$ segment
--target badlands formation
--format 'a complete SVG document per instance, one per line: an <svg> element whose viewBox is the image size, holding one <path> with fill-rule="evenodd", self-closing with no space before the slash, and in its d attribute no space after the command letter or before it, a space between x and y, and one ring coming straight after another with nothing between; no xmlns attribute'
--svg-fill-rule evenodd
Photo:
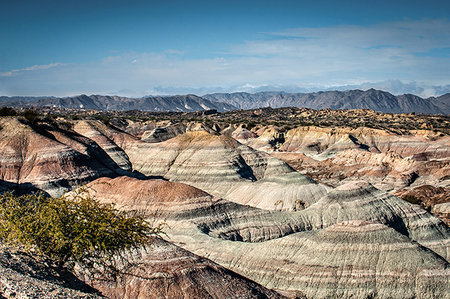
<svg viewBox="0 0 450 299"><path fill-rule="evenodd" d="M450 181L450 137L445 131L411 130L401 135L384 129L367 128L302 126L283 130L273 125L245 127L241 124L224 124L207 121L200 122L146 121L120 119L104 122L92 119L29 123L18 118L0 118L0 186L2 190L25 187L40 189L51 195L59 195L82 184L101 202L115 204L119 209L144 211L153 223L167 222L163 239L140 251L129 252L130 258L140 263L116 282L84 281L110 298L287 298L446 298L449 293L450 230L447 223Z"/></svg>

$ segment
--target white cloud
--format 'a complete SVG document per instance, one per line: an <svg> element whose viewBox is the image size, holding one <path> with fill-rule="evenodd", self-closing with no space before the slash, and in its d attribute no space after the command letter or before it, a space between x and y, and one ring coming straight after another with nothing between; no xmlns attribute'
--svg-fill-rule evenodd
<svg viewBox="0 0 450 299"><path fill-rule="evenodd" d="M9 77L21 74L21 73L39 70L45 70L51 68L53 68L59 66L63 66L67 64L59 63L50 63L52 64L40 65L34 65L32 66L19 69L15 69L5 72L0 72L0 77Z"/></svg>
<svg viewBox="0 0 450 299"><path fill-rule="evenodd" d="M182 86L194 88L220 86L226 89L235 86L259 86L263 85L280 86L335 86L362 85L366 82L385 82L397 79L403 82L421 82L426 86L449 85L450 71L450 23L447 19L439 20L407 20L400 22L386 23L370 26L345 26L317 28L298 28L277 32L267 33L264 39L248 41L244 43L235 45L212 58L195 59L189 58L188 53L172 49L160 52L132 53L107 57L95 63L65 65L60 63L41 65L0 73L0 88L11 94L41 94L106 93L116 90L144 91L153 90L158 86ZM440 55L434 55L435 49L440 49ZM432 91L421 90L426 95ZM408 86L413 90L415 86Z"/></svg>

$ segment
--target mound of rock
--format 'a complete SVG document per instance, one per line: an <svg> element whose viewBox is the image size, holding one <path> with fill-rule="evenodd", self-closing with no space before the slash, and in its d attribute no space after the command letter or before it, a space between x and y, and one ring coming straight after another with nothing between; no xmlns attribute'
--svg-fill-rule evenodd
<svg viewBox="0 0 450 299"><path fill-rule="evenodd" d="M111 160L108 166L113 169L118 170L117 168L127 171L131 171L132 167L127 155L113 140L114 136L117 139L118 132L111 129L102 123L98 121L89 121L83 120L75 123L74 128L73 126L74 131L86 137L95 142L107 153ZM122 138L125 134L125 138L129 139L134 140L131 136L126 136L128 135L122 132L121 136Z"/></svg>
<svg viewBox="0 0 450 299"><path fill-rule="evenodd" d="M207 209L216 203L218 200L207 193L199 189L185 184L156 179L141 180L136 178L122 176L113 179L109 178L100 178L88 184L87 189L92 196L104 203L114 203L117 208L128 210L138 210L144 212L150 217L175 217L185 215L203 209Z"/></svg>
<svg viewBox="0 0 450 299"><path fill-rule="evenodd" d="M105 161L112 160L96 144L87 139L69 132L43 126L31 125L23 123L16 118L0 118L0 174L0 179L10 182L20 184L29 183L36 187L44 190L52 195L58 195L71 186L94 179L101 176L108 176L114 173L112 169L108 168Z"/></svg>
<svg viewBox="0 0 450 299"><path fill-rule="evenodd" d="M157 144L137 143L126 150L136 170L148 176L161 176L172 180L186 183L206 191L212 194L238 203L271 210L292 210L299 209L316 201L327 193L327 188L296 172L285 163L265 153L256 151L225 135L212 134L205 131L196 131L187 133Z"/></svg>
<svg viewBox="0 0 450 299"><path fill-rule="evenodd" d="M130 261L136 265L125 275L116 282L93 282L94 286L101 290L103 294L110 298L285 298L281 294L266 288L244 277L226 269L207 259L198 256L165 241L157 239L149 248L135 251L130 254Z"/></svg>
<svg viewBox="0 0 450 299"><path fill-rule="evenodd" d="M2 247L0 250L0 298L43 298L47 299L60 298L104 298L100 293L77 278L69 272L59 272L34 258L29 255L11 248Z"/></svg>
<svg viewBox="0 0 450 299"><path fill-rule="evenodd" d="M300 291L313 298L343 297L374 297L387 298L396 297L441 298L449 291L446 282L450 277L447 260L450 252L450 231L446 225L418 206L411 204L377 189L366 182L352 182L330 191L315 203L297 211L269 211L222 200L218 200L199 190L184 184L159 180L141 180L126 178L117 178L104 184L90 183L98 197L107 202L116 201L121 208L128 209L143 208L146 202L152 211L159 206L170 227L166 231L170 241L197 255L205 257L268 288L292 292ZM115 193L123 194L123 186L129 186L133 189L128 196L115 198Z"/></svg>

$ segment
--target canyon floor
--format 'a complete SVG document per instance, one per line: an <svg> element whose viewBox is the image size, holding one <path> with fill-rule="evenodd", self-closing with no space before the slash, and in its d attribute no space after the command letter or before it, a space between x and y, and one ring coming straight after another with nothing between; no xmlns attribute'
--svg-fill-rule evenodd
<svg viewBox="0 0 450 299"><path fill-rule="evenodd" d="M130 252L130 258L139 262L135 268L116 282L92 281L67 276L71 283L52 278L55 274L46 274L45 265L32 264L27 257L3 247L0 258L0 298L20 295L20 285L26 285L25 297L41 296L51 288L54 297L169 298L448 298L450 274L450 117L441 115L392 114L361 110L317 110L293 108L243 110L220 113L214 110L194 113L106 112L48 108L37 111L40 115L30 121L20 116L0 118L0 191L13 190L21 193L41 191L56 197L84 185L101 202L115 204L119 209L144 211L152 223L167 223L164 237L148 248Z"/></svg>

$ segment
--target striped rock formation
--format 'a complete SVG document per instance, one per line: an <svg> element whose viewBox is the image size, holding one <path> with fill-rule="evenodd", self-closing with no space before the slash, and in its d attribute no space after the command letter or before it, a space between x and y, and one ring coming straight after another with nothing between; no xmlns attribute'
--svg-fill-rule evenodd
<svg viewBox="0 0 450 299"><path fill-rule="evenodd" d="M58 195L72 186L82 182L89 181L98 177L112 175L114 170L107 168L110 157L103 152L99 146L92 141L79 135L52 127L44 126L31 126L20 121L16 118L0 118L0 179L9 182L20 184L29 183L36 187L44 190L52 195Z"/></svg>
<svg viewBox="0 0 450 299"><path fill-rule="evenodd" d="M131 164L125 152L112 140L113 136L111 135L118 135L117 133L102 123L98 121L89 121L83 120L75 123L73 127L74 131L84 136L97 143L106 153L111 159L111 160L108 166L118 171L120 169L127 171L130 171L132 168ZM133 139L130 135L128 138L132 140ZM123 136L127 134L121 134Z"/></svg>
<svg viewBox="0 0 450 299"><path fill-rule="evenodd" d="M286 298L280 294L264 287L244 277L226 269L207 259L200 257L172 244L163 240L156 239L149 248L135 251L130 254L129 261L136 264L126 275L121 277L115 282L94 281L90 283L109 298L237 298Z"/></svg>
<svg viewBox="0 0 450 299"><path fill-rule="evenodd" d="M268 288L291 292L300 291L313 298L343 297L366 297L389 298L395 297L444 298L449 291L450 230L444 223L422 209L379 190L364 182L349 183L331 191L320 200L300 211L270 211L217 199L200 190L183 184L158 180L140 180L128 178L117 178L112 180L100 179L89 184L98 199L104 202L116 202L119 207L126 209L142 209L148 206L147 213L159 210L161 219L166 219L170 228L166 231L170 241L197 255L205 257ZM124 186L129 186L134 190L124 197ZM173 189L175 193L165 192L166 188Z"/></svg>
<svg viewBox="0 0 450 299"><path fill-rule="evenodd" d="M239 203L271 210L295 210L311 204L326 194L327 188L296 172L285 163L265 153L256 151L225 135L212 134L205 131L193 131L159 143L135 143L125 148L135 170L148 176L162 176L171 180L187 183L217 196Z"/></svg>
<svg viewBox="0 0 450 299"><path fill-rule="evenodd" d="M337 127L324 127L306 126L292 129L283 134L283 139L279 147L280 151L304 153L317 159L322 160L333 156L337 153L345 150L358 148L369 150L373 152L395 152L403 157L407 157L417 155L426 155L436 158L448 157L450 153L448 146L450 142L450 137L443 134L425 130L417 130L409 131L409 134L404 134L400 135L392 132L364 127L355 128ZM264 127L255 133L263 142L256 140L249 140L248 143L251 147L259 148L251 144L261 145L266 144L274 139L279 133L277 129L270 127Z"/></svg>

